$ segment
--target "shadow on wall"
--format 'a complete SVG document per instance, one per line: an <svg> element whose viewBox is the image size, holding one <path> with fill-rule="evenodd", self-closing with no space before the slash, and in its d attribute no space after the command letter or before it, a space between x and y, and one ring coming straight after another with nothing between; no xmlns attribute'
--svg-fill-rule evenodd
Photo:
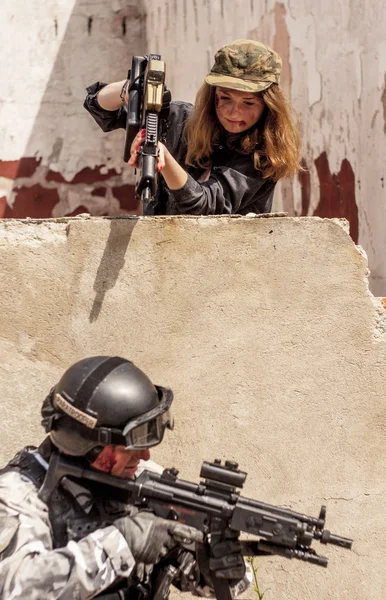
<svg viewBox="0 0 386 600"><path fill-rule="evenodd" d="M98 148L97 135L104 135L83 108L86 85L104 77L108 80L122 79L126 76L130 55L144 51L145 41L144 15L138 3L118 1L123 7L113 11L109 4L96 7L92 1L76 0L62 38L31 132L22 157L18 160L0 162L0 177L4 178L5 195L0 194L0 217L23 218L27 217L44 218L75 215L87 212L96 215L107 215L138 214L133 185L127 182L128 177L123 177L120 170L123 144L123 132L112 133L104 144L102 153ZM60 35L61 23L55 18L44 34L56 36Z"/></svg>
<svg viewBox="0 0 386 600"><path fill-rule="evenodd" d="M110 231L103 255L96 274L94 285L95 296L88 322L92 323L97 320L101 310L106 293L109 289L113 289L118 279L119 274L125 263L125 254L130 241L133 230L138 221L135 219L130 220L126 219L118 220L110 220Z"/></svg>

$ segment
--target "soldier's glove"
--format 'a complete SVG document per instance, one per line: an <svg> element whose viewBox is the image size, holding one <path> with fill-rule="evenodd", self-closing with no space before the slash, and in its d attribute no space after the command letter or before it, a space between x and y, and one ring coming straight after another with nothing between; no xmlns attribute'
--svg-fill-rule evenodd
<svg viewBox="0 0 386 600"><path fill-rule="evenodd" d="M128 516L120 518L114 521L114 524L124 536L136 562L146 565L151 565L155 564L179 543L184 543L188 544L195 542L202 541L203 537L201 532L178 522L162 519L147 511L140 511L133 517Z"/></svg>

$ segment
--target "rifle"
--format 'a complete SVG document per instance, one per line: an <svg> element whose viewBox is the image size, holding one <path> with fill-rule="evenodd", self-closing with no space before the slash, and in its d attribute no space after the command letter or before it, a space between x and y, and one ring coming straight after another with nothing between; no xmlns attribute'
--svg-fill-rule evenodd
<svg viewBox="0 0 386 600"><path fill-rule="evenodd" d="M124 109L127 113L126 131L124 153L124 162L128 161L130 157L130 149L134 138L140 128L146 131L145 140L140 149L137 162L136 197L147 203L154 197L157 191L157 172L156 167L158 152L158 142L164 133L168 111L163 110L165 86L165 65L159 54L150 54L143 56L133 56L131 69L128 73L129 84L128 89L128 102L124 101ZM167 100L170 102L170 92ZM161 109L163 113L161 118Z"/></svg>
<svg viewBox="0 0 386 600"><path fill-rule="evenodd" d="M314 539L324 544L332 544L350 550L353 540L336 535L325 529L326 507L322 506L319 517L312 517L253 499L242 497L237 489L243 487L247 474L238 469L238 464L232 461L226 461L224 466L219 459L212 462L203 462L199 476L205 479L198 484L179 479L177 469L165 469L162 475L144 470L136 480L123 479L91 469L83 462L55 452L51 457L48 470L42 487L39 493L40 499L46 503L57 486L64 477L73 477L77 479L84 479L125 490L130 504L149 509L159 517L179 521L200 530L204 535L204 540L211 546L221 539L225 530L230 529L258 536L258 540L240 540L243 556L268 555L277 555L309 562L327 568L328 559L317 554L311 546ZM216 597L220 600L233 600L228 581L217 578L212 570L211 575Z"/></svg>

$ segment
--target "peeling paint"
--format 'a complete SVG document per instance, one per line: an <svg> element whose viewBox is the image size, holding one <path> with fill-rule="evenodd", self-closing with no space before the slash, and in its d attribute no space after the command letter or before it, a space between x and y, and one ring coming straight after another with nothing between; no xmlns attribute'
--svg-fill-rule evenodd
<svg viewBox="0 0 386 600"><path fill-rule="evenodd" d="M355 197L355 175L349 161L345 159L342 162L340 170L338 174L331 174L326 152L324 152L315 160L315 164L319 179L320 189L320 195L319 202L314 212L314 216L333 218L334 217L346 217L350 224L350 234L355 243L358 243L359 224L358 223L358 209Z"/></svg>
<svg viewBox="0 0 386 600"><path fill-rule="evenodd" d="M121 209L129 211L135 213L139 206L139 202L135 196L135 186L131 185L123 185L118 187L113 187L112 190L113 195L119 202Z"/></svg>
<svg viewBox="0 0 386 600"><path fill-rule="evenodd" d="M301 216L308 216L310 204L311 186L311 180L310 173L308 169L305 161L303 161L302 164L304 171L299 172L298 177L299 182L301 187Z"/></svg>
<svg viewBox="0 0 386 600"><path fill-rule="evenodd" d="M386 81L385 2L378 0L369 9L357 0L348 3L275 0L255 1L189 0L113 0L109 3L96 3L91 0L59 2L55 0L49 12L43 2L21 7L4 4L4 23L18 21L18 26L4 42L3 79L11 84L0 105L0 120L3 124L0 170L0 195L12 207L17 188L31 187L38 184L47 189L56 188L61 201L55 210L66 210L69 186L77 186L76 195L84 194L83 205L92 210L112 212L119 210L120 203L110 189L132 184L134 179L122 163L122 132L103 135L82 108L84 86L97 80L116 81L125 78L131 55L159 50L167 64L167 82L174 99L192 101L220 45L241 37L252 37L273 46L283 57L281 85L292 101L299 116L304 143L304 156L310 170L291 183L278 184L273 209L288 212L292 201L297 213L331 212L333 206L319 196L320 178L315 162L325 152L330 166L325 171L335 187L335 202L347 203L352 232L359 231L359 241L369 255L371 289L379 296L386 294L386 238L384 234L386 218L385 187ZM93 193L102 183L106 190L105 197ZM350 169L356 174L356 190L350 189L352 179ZM343 207L335 206L333 214L342 213ZM350 197L343 202L342 193ZM357 213L361 223L356 227Z"/></svg>
<svg viewBox="0 0 386 600"><path fill-rule="evenodd" d="M99 196L104 197L106 194L106 188L104 187L99 187L92 190L91 195L94 196Z"/></svg>
<svg viewBox="0 0 386 600"><path fill-rule="evenodd" d="M0 217L15 218L42 218L54 216L74 215L79 214L79 206L82 206L81 212L88 211L92 214L100 215L105 214L109 215L134 214L138 206L134 191L134 185L122 183L122 178L115 169L108 169L102 164L93 169L85 168L78 173L69 181L59 172L50 169L41 165L41 160L33 157L25 157L17 161L0 161L0 193L3 200L0 204ZM115 198L111 191L112 187L115 192Z"/></svg>
<svg viewBox="0 0 386 600"><path fill-rule="evenodd" d="M1 196L0 199L0 218L2 218L4 217L7 206L7 197L5 196Z"/></svg>
<svg viewBox="0 0 386 600"><path fill-rule="evenodd" d="M99 165L94 168L87 167L83 169L78 173L68 182L63 175L59 172L49 170L47 174L47 181L53 181L61 183L68 183L73 184L84 183L88 183L88 184L107 180L116 175L118 175L117 171L113 169L106 170L106 167L103 165Z"/></svg>
<svg viewBox="0 0 386 600"><path fill-rule="evenodd" d="M3 79L9 82L6 94L1 97L0 108L1 135L3 142L0 149L0 196L3 200L1 210L9 216L32 217L39 216L31 212L36 208L42 217L51 217L55 190L60 201L53 207L57 217L69 213L68 199L71 188L76 188L76 196L85 196L82 205L100 214L120 211L118 200L106 192L109 188L132 183L134 178L131 170L122 163L123 132L105 136L83 108L85 86L99 79L114 81L125 78L132 54L142 54L145 50L144 4L130 0L114 0L96 5L92 0L67 0L63 3L55 0L49 10L44 2L21 7L5 4L1 20L11 33L5 38L2 66ZM104 195L92 195L93 189L101 188L101 182L106 189ZM41 215L42 206L46 206L48 213ZM12 21L17 21L17 27L12 27Z"/></svg>
<svg viewBox="0 0 386 600"><path fill-rule="evenodd" d="M52 214L52 210L59 201L58 191L54 188L46 188L39 184L29 187L15 188L15 199L12 208L7 206L4 212L4 218L24 218L27 216L32 216L36 218L46 218L47 216Z"/></svg>
<svg viewBox="0 0 386 600"><path fill-rule="evenodd" d="M0 160L0 177L3 177L14 180L18 178L31 177L35 173L41 162L41 159L37 159L34 157L23 157L18 160L10 161L6 161Z"/></svg>

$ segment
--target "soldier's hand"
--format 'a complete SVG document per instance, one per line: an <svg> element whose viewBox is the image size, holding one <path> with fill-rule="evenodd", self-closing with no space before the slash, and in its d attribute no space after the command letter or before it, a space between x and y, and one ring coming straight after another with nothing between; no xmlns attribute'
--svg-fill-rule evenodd
<svg viewBox="0 0 386 600"><path fill-rule="evenodd" d="M136 562L148 565L155 564L179 543L189 544L193 542L201 542L203 538L202 533L195 529L175 521L166 520L158 517L149 512L143 511L132 517L123 517L116 520L114 524L124 536Z"/></svg>

